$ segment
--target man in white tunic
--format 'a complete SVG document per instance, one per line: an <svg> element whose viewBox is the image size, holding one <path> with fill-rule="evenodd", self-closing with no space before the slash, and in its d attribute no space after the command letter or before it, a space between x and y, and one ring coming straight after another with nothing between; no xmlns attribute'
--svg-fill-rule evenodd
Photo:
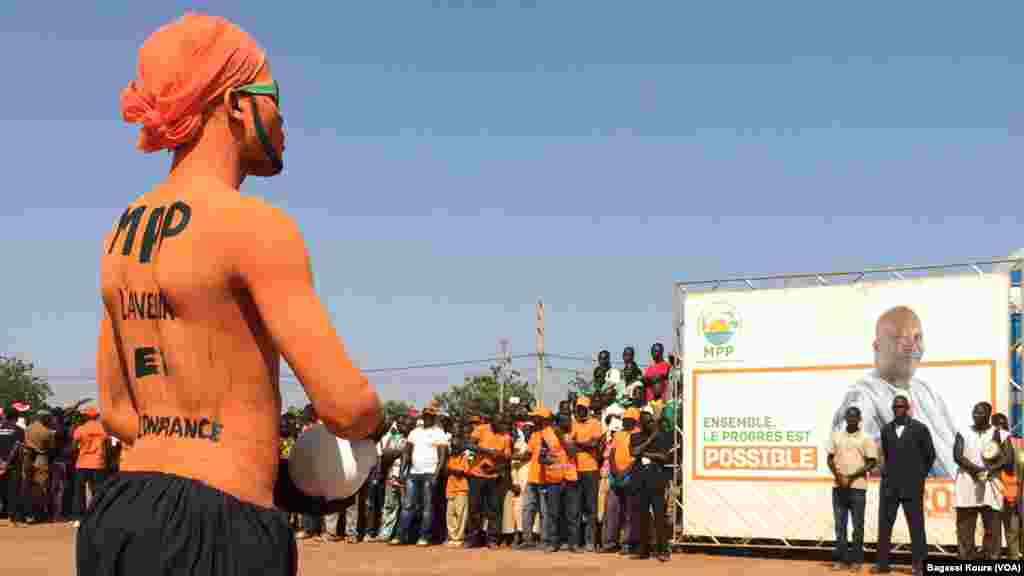
<svg viewBox="0 0 1024 576"><path fill-rule="evenodd" d="M928 426L938 455L931 471L932 476L952 476L957 467L952 457L956 427L951 414L942 398L925 382L914 377L924 352L922 325L916 313L908 307L898 306L883 313L876 322L876 338L874 342L875 368L850 387L834 416L833 431L844 430L846 409L851 406L859 407L863 417L862 431L877 442L884 425L893 420L892 403L897 394L907 395L914 410L913 418Z"/></svg>
<svg viewBox="0 0 1024 576"><path fill-rule="evenodd" d="M978 515L981 515L984 529L982 558L992 560L999 559L1002 541L999 514L1002 499L997 486L998 472L1005 464L1005 451L1001 449L1001 440L999 430L991 425L992 406L983 401L973 408L973 425L955 436L954 457L959 467L955 483L955 502L959 556L960 560L972 560L975 555L975 533ZM988 444L994 444L996 448L992 458L986 459L983 452Z"/></svg>

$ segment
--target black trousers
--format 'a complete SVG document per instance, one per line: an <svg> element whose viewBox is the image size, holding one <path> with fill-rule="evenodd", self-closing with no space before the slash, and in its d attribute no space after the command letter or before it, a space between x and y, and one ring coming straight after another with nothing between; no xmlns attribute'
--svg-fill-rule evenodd
<svg viewBox="0 0 1024 576"><path fill-rule="evenodd" d="M634 524L632 529L638 542L636 546L636 553L642 555L651 555L650 547L651 514L653 510L653 520L657 546L656 553L664 553L668 551L668 534L669 528L667 522L665 493L668 483L668 476L662 472L642 472L639 478L634 479L635 484L628 498L632 506L631 520Z"/></svg>
<svg viewBox="0 0 1024 576"><path fill-rule="evenodd" d="M498 524L498 512L499 508L498 493L498 480L469 476L469 511L465 534L465 545L475 545L482 534L482 522L487 520L486 538L488 543L496 543L500 528Z"/></svg>
<svg viewBox="0 0 1024 576"><path fill-rule="evenodd" d="M87 509L89 504L87 497L86 486L88 486L93 495L94 500L99 487L103 484L106 479L106 471L97 469L86 469L78 468L75 480L75 494L74 507L72 511L72 516L76 519L81 520Z"/></svg>
<svg viewBox="0 0 1024 576"><path fill-rule="evenodd" d="M382 516L382 512L385 499L385 480L380 480L370 484L370 488L368 518L368 533L375 536L379 533Z"/></svg>
<svg viewBox="0 0 1024 576"><path fill-rule="evenodd" d="M583 546L592 546L599 542L597 535L597 506L600 477L598 472L578 472L579 479L578 483L580 495L580 505L579 509L582 526ZM574 541L574 545L579 544Z"/></svg>
<svg viewBox="0 0 1024 576"><path fill-rule="evenodd" d="M23 523L31 510L31 504L30 495L22 495L21 484L19 480L17 467L12 465L8 467L7 471L0 479L0 490L3 490L5 502L5 512L13 522Z"/></svg>
<svg viewBox="0 0 1024 576"><path fill-rule="evenodd" d="M101 486L77 534L76 551L78 576L133 576L143 574L158 574L162 576L296 576L298 563L296 542L284 512L247 503L195 480L167 474L130 472L116 475Z"/></svg>
<svg viewBox="0 0 1024 576"><path fill-rule="evenodd" d="M924 519L923 494L910 498L883 493L879 496L879 519L877 557L877 564L881 567L888 567L891 544L892 530L900 507L902 507L907 521L912 543L912 561L915 566L921 566L926 559L928 550Z"/></svg>
<svg viewBox="0 0 1024 576"><path fill-rule="evenodd" d="M562 483L561 500L561 508L562 512L560 526L564 531L565 536L560 540L573 550L579 546L580 532L580 489L579 482L566 481Z"/></svg>

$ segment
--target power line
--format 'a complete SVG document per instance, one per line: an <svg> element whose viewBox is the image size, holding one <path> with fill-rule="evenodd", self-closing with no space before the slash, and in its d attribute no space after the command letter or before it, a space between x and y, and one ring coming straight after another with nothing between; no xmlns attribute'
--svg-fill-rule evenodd
<svg viewBox="0 0 1024 576"><path fill-rule="evenodd" d="M478 359L425 363L391 367L365 369L360 371L366 374L392 373L423 369L456 367L492 363L498 360L493 357ZM43 378L49 380L63 380L96 381L96 377L92 375L64 375L46 374ZM589 357L565 354L545 353L543 358L588 362L592 362L593 358ZM518 360L534 358L538 356L535 352L527 354L511 355L510 360ZM281 380L297 381L297 377L293 374L287 373L280 376ZM546 367L555 370L576 370L567 368L551 367ZM612 366L621 366L622 362L612 362ZM638 364L639 368L646 367L646 364Z"/></svg>

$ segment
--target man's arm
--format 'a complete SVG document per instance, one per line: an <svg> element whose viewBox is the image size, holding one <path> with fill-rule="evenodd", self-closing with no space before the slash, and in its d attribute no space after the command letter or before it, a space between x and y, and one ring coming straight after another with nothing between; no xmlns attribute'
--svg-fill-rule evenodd
<svg viewBox="0 0 1024 576"><path fill-rule="evenodd" d="M248 289L275 344L302 384L318 415L328 429L337 436L348 439L361 439L370 436L383 418L382 403L364 375L354 366L332 324L325 308L314 290L310 261L304 241L296 223L281 211L259 202L247 215L248 225L257 232L228 240L240 244L234 252L237 260L235 273Z"/></svg>
<svg viewBox="0 0 1024 576"><path fill-rule="evenodd" d="M880 431L879 441L880 445L879 458L879 471L883 477L887 476L886 469L889 460L887 436L886 432L888 427L882 427Z"/></svg>
<svg viewBox="0 0 1024 576"><path fill-rule="evenodd" d="M441 474L447 465L448 450L447 446L442 445L436 447L438 457L438 461L433 476L435 484L440 477Z"/></svg>
<svg viewBox="0 0 1024 576"><path fill-rule="evenodd" d="M962 469L973 477L977 475L982 470L966 459L963 454L964 448L964 440L961 434L957 433L955 436L953 452L953 461Z"/></svg>
<svg viewBox="0 0 1024 576"><path fill-rule="evenodd" d="M866 458L864 466L863 466L848 477L849 480L852 481L862 477L866 477L867 473L874 468L877 464L877 460L873 458Z"/></svg>
<svg viewBox="0 0 1024 576"><path fill-rule="evenodd" d="M127 375L127 371L116 342L115 329L106 305L104 304L97 350L97 370L98 401L101 415L100 422L108 433L131 445L137 437L139 432L139 418Z"/></svg>
<svg viewBox="0 0 1024 576"><path fill-rule="evenodd" d="M827 442L826 441L827 464L829 469L832 473L837 482L842 482L842 476L835 465L835 457L834 459L835 449L834 435L830 430Z"/></svg>
<svg viewBox="0 0 1024 576"><path fill-rule="evenodd" d="M923 461L925 465L925 476L927 477L933 466L937 456L931 433L926 425L919 423L919 428L922 432L921 436L921 450Z"/></svg>

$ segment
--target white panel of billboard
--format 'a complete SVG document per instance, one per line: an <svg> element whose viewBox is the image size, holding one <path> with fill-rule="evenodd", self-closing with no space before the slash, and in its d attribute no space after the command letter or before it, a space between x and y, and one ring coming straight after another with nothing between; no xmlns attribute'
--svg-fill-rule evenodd
<svg viewBox="0 0 1024 576"><path fill-rule="evenodd" d="M872 434L892 416L889 407L895 389L877 376L874 347L876 322L885 311L907 306L920 321L924 354L906 391L911 397L913 416L929 426L939 455L925 494L926 524L930 543L949 546L956 543L953 485L952 443L955 432L969 426L972 406L986 400L1005 413L1008 404L1009 280L1006 274L987 273L817 287L687 293L685 301L684 365L685 527L686 535L821 541L835 539L831 497L832 481L827 467L825 447L830 431L839 426L845 405L856 404L865 412L865 431ZM865 542L877 541L878 481L872 478L867 495ZM910 541L901 511L894 530L894 542Z"/></svg>

